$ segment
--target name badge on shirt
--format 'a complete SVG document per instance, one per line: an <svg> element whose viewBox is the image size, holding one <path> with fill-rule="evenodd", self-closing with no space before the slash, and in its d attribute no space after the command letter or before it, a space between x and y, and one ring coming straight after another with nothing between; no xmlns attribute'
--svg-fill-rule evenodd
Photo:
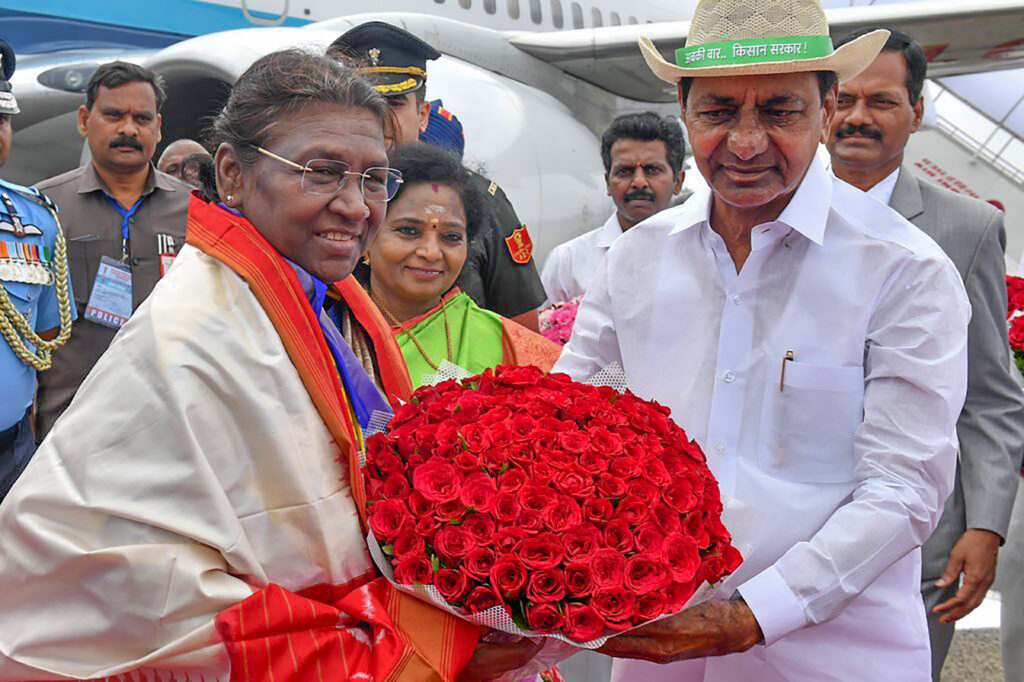
<svg viewBox="0 0 1024 682"><path fill-rule="evenodd" d="M174 239L171 235L163 234L156 234L157 244L157 253L159 254L160 272L161 278L166 275L176 256L176 247Z"/></svg>
<svg viewBox="0 0 1024 682"><path fill-rule="evenodd" d="M130 268L127 264L103 255L85 311L84 318L107 327L118 329L127 321L132 312L132 277Z"/></svg>

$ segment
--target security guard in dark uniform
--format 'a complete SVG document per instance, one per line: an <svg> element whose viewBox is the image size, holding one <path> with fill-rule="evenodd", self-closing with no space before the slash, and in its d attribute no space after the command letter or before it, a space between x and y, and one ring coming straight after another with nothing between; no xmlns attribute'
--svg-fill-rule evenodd
<svg viewBox="0 0 1024 682"><path fill-rule="evenodd" d="M495 182L473 172L478 191L490 202L491 218L470 244L469 255L457 283L477 304L537 330L536 310L546 297L532 258L532 245L528 233L508 199ZM426 62L441 57L437 50L408 32L386 23L374 21L362 24L346 32L330 46L327 53L357 61L358 70L374 80L376 89L388 98L399 123L395 138L398 144L418 142L420 133L426 130L431 112L430 104L425 100Z"/></svg>
<svg viewBox="0 0 1024 682"><path fill-rule="evenodd" d="M4 498L34 453L35 444L29 415L36 391L37 373L50 368L54 351L68 340L77 313L71 303L72 295L65 242L53 203L36 190L0 180L0 337L0 383L4 396L0 403L0 502ZM12 137L10 117L20 112L8 81L15 70L15 54L7 42L0 41L0 166L7 160Z"/></svg>

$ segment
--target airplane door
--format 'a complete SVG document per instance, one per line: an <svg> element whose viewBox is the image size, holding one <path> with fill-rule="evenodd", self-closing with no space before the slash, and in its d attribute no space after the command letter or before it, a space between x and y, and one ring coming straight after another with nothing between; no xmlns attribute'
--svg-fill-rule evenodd
<svg viewBox="0 0 1024 682"><path fill-rule="evenodd" d="M246 20L257 26L278 26L283 24L288 17L290 0L240 0L240 7Z"/></svg>

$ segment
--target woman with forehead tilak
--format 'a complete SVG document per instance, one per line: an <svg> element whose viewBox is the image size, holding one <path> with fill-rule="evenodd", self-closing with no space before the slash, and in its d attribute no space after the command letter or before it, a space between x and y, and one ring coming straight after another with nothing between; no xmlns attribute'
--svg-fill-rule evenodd
<svg viewBox="0 0 1024 682"><path fill-rule="evenodd" d="M557 358L561 348L545 338L500 315L479 307L454 285L467 258L471 240L485 220L486 205L458 157L430 144L404 146L391 156L392 167L403 174L403 183L390 203L384 223L356 273L387 320L402 351L413 385L418 387L435 374L445 360L474 375L500 364L535 365L547 371Z"/></svg>
<svg viewBox="0 0 1024 682"><path fill-rule="evenodd" d="M412 393L405 362L389 326L350 273L378 231L403 178L389 163L385 144L390 108L369 83L330 57L299 50L283 50L259 59L237 81L210 134L216 151L216 188L191 197L186 244L161 284L118 334L0 509L4 548L0 560L0 679L91 679L118 675L178 679L316 680L317 670L351 679L427 680L490 679L528 663L537 646L480 644L478 628L391 588L375 569L364 540L365 499L357 459L371 414L388 414Z"/></svg>

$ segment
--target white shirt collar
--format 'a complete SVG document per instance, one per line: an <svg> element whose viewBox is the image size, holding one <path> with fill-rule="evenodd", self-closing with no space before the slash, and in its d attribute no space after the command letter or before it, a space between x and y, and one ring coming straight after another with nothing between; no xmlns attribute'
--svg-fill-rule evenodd
<svg viewBox="0 0 1024 682"><path fill-rule="evenodd" d="M897 168L885 178L869 189L866 193L875 200L885 205L889 205L899 176L900 169Z"/></svg>
<svg viewBox="0 0 1024 682"><path fill-rule="evenodd" d="M619 220L617 211L614 211L610 217L599 230L596 241L596 247L609 248L616 239L623 234Z"/></svg>
<svg viewBox="0 0 1024 682"><path fill-rule="evenodd" d="M814 158L791 200L775 222L782 223L794 229L818 245L822 244L832 196L832 182L826 169L818 159ZM676 223L669 234L676 233L707 221L710 214L712 190L708 187L698 192L682 205L682 210L676 214Z"/></svg>

